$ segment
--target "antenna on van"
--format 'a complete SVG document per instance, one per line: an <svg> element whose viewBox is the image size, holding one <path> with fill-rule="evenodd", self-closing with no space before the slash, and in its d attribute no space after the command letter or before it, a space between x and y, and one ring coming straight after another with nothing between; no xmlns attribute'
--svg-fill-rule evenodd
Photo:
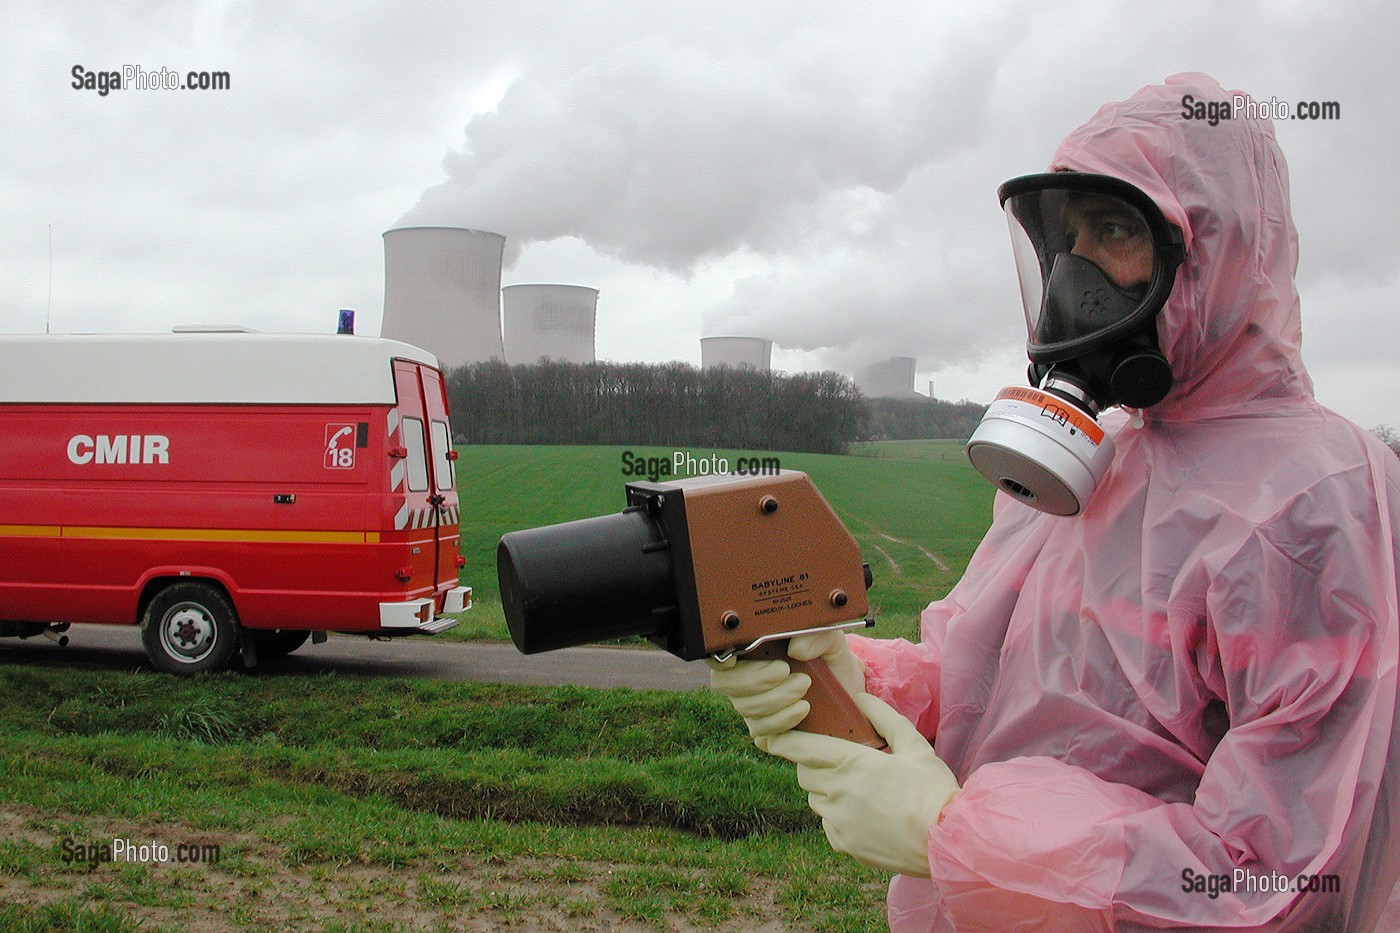
<svg viewBox="0 0 1400 933"><path fill-rule="evenodd" d="M48 287L48 296L46 309L45 332L46 335L50 334L52 299L53 269L53 254L52 223L48 224L48 244L49 264Z"/></svg>

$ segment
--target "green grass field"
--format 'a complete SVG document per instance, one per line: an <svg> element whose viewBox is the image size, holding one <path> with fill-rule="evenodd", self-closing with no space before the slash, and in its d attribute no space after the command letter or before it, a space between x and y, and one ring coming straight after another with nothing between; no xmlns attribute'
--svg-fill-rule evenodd
<svg viewBox="0 0 1400 933"><path fill-rule="evenodd" d="M993 489L969 467L957 441L907 441L863 445L856 456L779 453L783 469L806 471L856 538L876 580L870 596L877 625L868 635L915 638L918 612L932 599L943 596L960 575L990 520ZM625 504L624 484L639 477L623 475L622 451L630 450L638 457L671 457L672 450L652 447L481 446L460 448L459 470L463 544L467 565L461 580L473 587L475 608L464 615L456 637L507 639L496 583L495 547L503 532L621 511ZM755 452L690 450L694 458L725 457L731 465Z"/></svg>
<svg viewBox="0 0 1400 933"><path fill-rule="evenodd" d="M698 928L855 931L884 929L884 876L830 850L786 762L758 753L725 699L709 694L438 683L389 678L322 676L298 680L229 674L187 680L153 673L70 668L0 663L0 926L4 930L548 930L648 931ZM807 471L858 539L875 573L876 634L914 636L917 611L956 580L989 519L992 494L951 442L909 442L867 446L854 456L781 455L783 467ZM471 638L506 638L495 587L494 548L503 531L618 511L623 504L620 448L482 447L460 449L464 550L477 603L463 627ZM220 847L217 864L153 865L73 860L72 848L117 840ZM639 456L669 456L669 450L635 448Z"/></svg>
<svg viewBox="0 0 1400 933"><path fill-rule="evenodd" d="M677 924L742 928L778 921L790 929L878 930L882 877L830 852L785 763L756 752L725 701L715 695L459 684L324 675L297 682L229 673L192 680L149 674L0 665L0 905L0 929L151 929L376 930L508 928L558 930L670 929ZM215 864L149 865L66 858L73 850L115 841L220 847Z"/></svg>

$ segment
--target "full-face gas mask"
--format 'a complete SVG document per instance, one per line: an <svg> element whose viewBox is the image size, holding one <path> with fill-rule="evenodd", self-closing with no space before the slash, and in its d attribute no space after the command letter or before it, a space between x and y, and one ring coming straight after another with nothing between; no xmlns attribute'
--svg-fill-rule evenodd
<svg viewBox="0 0 1400 933"><path fill-rule="evenodd" d="M1146 194L1126 181L1104 175L1059 172L1018 177L1003 184L997 192L1007 214L1027 323L1030 388L1011 387L998 394L965 449L975 468L1000 489L1037 508L1060 516L1080 512L1113 458L1113 443L1095 421L1101 410L1117 405L1143 409L1163 400L1173 384L1171 370L1157 343L1156 318L1168 297L1184 253L1182 235Z"/></svg>

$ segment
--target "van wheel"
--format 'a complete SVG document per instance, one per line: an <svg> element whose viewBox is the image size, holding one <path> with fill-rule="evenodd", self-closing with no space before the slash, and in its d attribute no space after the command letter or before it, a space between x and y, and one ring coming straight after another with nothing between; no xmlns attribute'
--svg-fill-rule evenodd
<svg viewBox="0 0 1400 933"><path fill-rule="evenodd" d="M268 658L281 657L289 654L304 644L310 635L310 631L289 629L277 630L245 630L244 635L252 637L258 658Z"/></svg>
<svg viewBox="0 0 1400 933"><path fill-rule="evenodd" d="M149 604L143 622L143 642L147 655L156 668L164 672L187 675L219 670L227 666L237 649L238 630L231 605L219 591L205 583L190 581L171 584L159 592Z"/></svg>

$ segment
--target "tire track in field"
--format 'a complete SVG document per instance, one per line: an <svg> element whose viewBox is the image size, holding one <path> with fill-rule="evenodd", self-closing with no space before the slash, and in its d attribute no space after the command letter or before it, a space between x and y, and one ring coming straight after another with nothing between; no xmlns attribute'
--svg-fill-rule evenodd
<svg viewBox="0 0 1400 933"><path fill-rule="evenodd" d="M881 533L880 537L886 540L916 548L942 571L946 573L951 572L947 564L934 554L921 546L908 541L903 540L887 534Z"/></svg>
<svg viewBox="0 0 1400 933"><path fill-rule="evenodd" d="M898 574L901 572L900 564L886 551L877 545L871 546L882 555L888 563L893 573Z"/></svg>
<svg viewBox="0 0 1400 933"><path fill-rule="evenodd" d="M880 531L869 522L849 514L843 514L844 510L838 510L838 515L845 524L849 525L853 524L861 526L867 533L877 536L884 540L914 548L921 553L941 571L945 573L952 573L951 568L937 555L925 548L913 542L898 538L887 533ZM896 573L900 573L900 567L888 552L876 545L871 545L889 562Z"/></svg>

